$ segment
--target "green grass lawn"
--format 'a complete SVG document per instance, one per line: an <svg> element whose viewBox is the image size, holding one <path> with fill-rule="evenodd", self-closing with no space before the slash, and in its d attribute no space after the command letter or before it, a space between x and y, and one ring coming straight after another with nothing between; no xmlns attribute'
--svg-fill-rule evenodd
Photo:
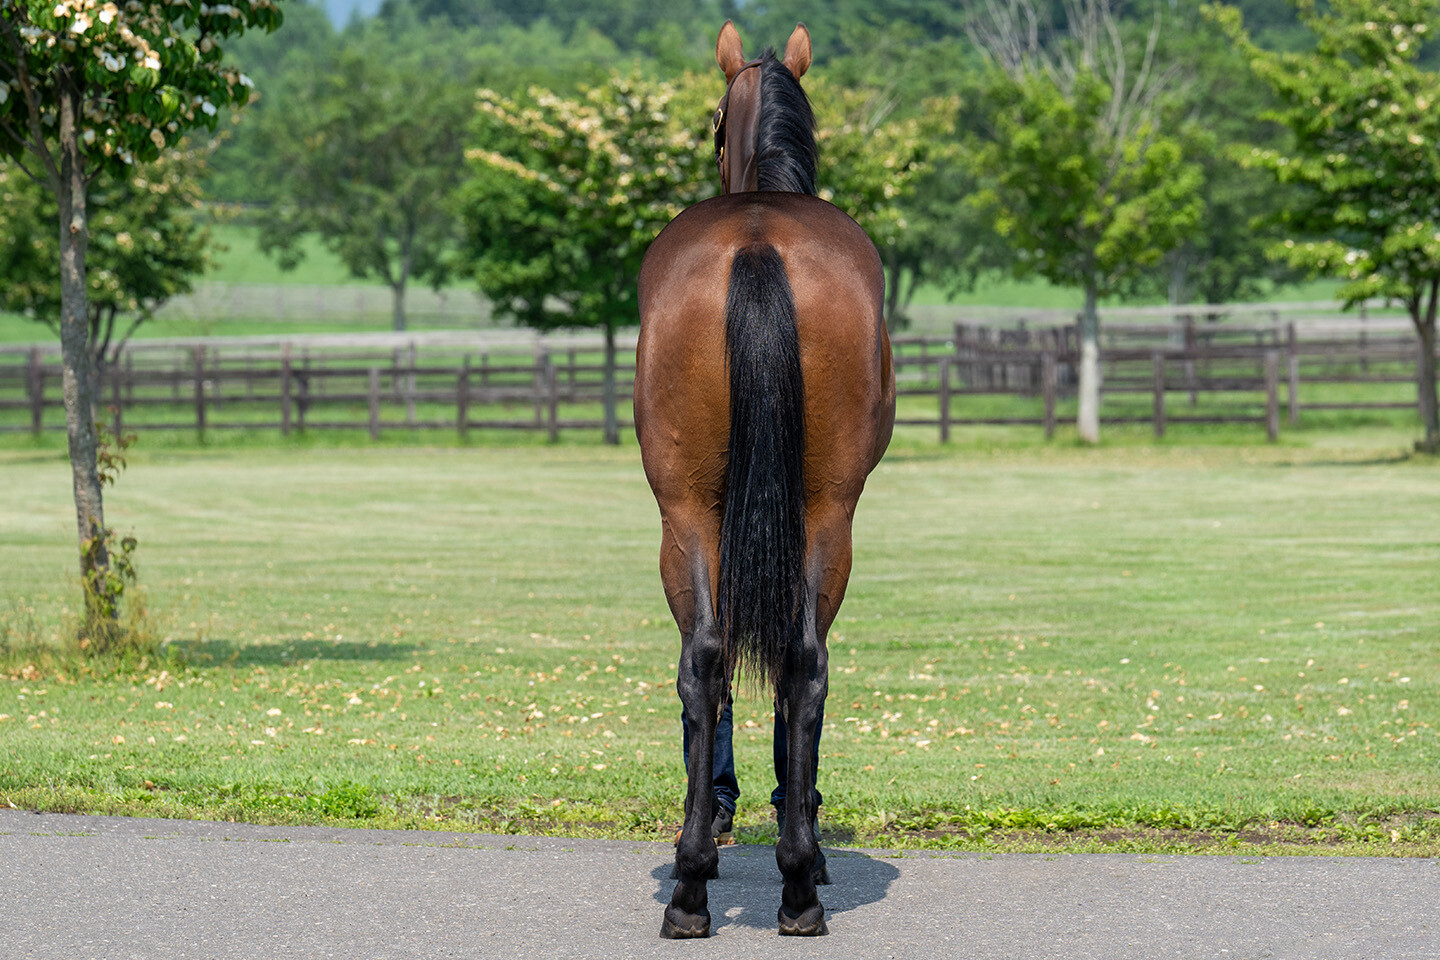
<svg viewBox="0 0 1440 960"><path fill-rule="evenodd" d="M359 283L376 284L375 280L365 281L355 279L341 260L323 245L318 235L307 235L302 242L304 257L294 270L282 271L275 259L259 250L259 228L245 224L219 223L210 227L214 244L213 256L214 267L203 276L204 281L257 284L348 285Z"/></svg>
<svg viewBox="0 0 1440 960"><path fill-rule="evenodd" d="M1433 463L1396 456L1405 432L1313 438L1309 447L1119 445L1095 451L963 430L951 449L905 431L871 480L855 521L855 574L833 635L821 778L828 834L835 841L1003 849L1191 849L1425 854L1440 853L1436 564L1440 561L1440 477ZM121 670L88 670L39 660L30 648L60 635L77 595L68 470L58 450L10 442L0 453L0 634L9 648L0 685L0 803L36 809L662 838L679 820L683 787L673 669L679 644L656 575L659 522L632 443L452 447L140 447L108 501L111 523L140 537L139 565L154 626L178 659ZM773 838L768 802L771 706L763 697L742 693L736 707L743 840Z"/></svg>

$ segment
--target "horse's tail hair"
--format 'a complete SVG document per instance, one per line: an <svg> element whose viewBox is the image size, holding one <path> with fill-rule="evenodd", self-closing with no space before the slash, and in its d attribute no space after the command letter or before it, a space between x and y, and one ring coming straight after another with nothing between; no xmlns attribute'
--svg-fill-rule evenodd
<svg viewBox="0 0 1440 960"><path fill-rule="evenodd" d="M775 688L792 644L800 642L806 610L805 583L804 393L794 299L782 259L773 247L762 244L739 250L732 262L726 305L726 347L730 389L730 422L721 538L718 616L724 639L727 676L738 669L752 680Z"/></svg>

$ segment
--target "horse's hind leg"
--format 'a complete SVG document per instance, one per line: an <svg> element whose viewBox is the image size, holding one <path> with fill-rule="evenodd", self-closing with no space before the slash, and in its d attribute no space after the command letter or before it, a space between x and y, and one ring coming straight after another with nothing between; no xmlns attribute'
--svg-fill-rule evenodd
<svg viewBox="0 0 1440 960"><path fill-rule="evenodd" d="M785 824L776 849L777 862L784 878L781 907L777 916L781 935L823 935L828 932L815 881L823 868L823 855L812 829L816 811L814 736L828 690L828 652L824 640L842 602L851 567L850 511L842 504L812 505L807 526L807 615L802 643L787 664L778 697L787 713L788 781L785 802Z"/></svg>
<svg viewBox="0 0 1440 960"><path fill-rule="evenodd" d="M813 738L828 687L828 654L815 633L813 617L807 617L802 645L793 652L780 685L779 707L785 711L787 726L788 774L783 831L777 842L776 859L784 879L781 908L778 913L779 931L782 935L822 935L827 932L815 882L815 871L819 850L811 828L815 813L815 770L812 759Z"/></svg>
<svg viewBox="0 0 1440 960"><path fill-rule="evenodd" d="M716 875L719 855L711 834L714 738L726 684L722 638L714 613L711 584L711 568L718 563L718 524L703 516L677 530L672 516L665 516L660 567L668 599L683 638L676 686L690 724L690 746L684 828L677 844L676 865L677 883L662 921L662 938L691 938L708 936L710 925L706 880Z"/></svg>

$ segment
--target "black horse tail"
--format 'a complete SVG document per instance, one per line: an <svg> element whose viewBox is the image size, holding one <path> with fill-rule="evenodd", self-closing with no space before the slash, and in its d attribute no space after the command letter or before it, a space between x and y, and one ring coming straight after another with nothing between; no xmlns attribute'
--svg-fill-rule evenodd
<svg viewBox="0 0 1440 960"><path fill-rule="evenodd" d="M737 670L774 689L792 644L801 642L805 611L804 393L794 299L783 262L773 246L757 245L738 251L732 262L726 305L726 345L730 387L730 423L721 540L718 615L724 638L727 676Z"/></svg>

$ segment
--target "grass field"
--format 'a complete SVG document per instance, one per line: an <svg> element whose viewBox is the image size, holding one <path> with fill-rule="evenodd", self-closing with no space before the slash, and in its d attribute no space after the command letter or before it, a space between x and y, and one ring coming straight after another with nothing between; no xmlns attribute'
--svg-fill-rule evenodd
<svg viewBox="0 0 1440 960"><path fill-rule="evenodd" d="M994 434L947 449L904 435L873 477L857 516L855 577L834 632L821 780L828 834L836 841L1007 849L1202 849L1428 854L1440 852L1436 562L1440 560L1440 477L1431 463L1402 459L1399 433L1300 448L992 446ZM110 671L42 661L33 652L74 618L73 518L65 461L51 448L0 450L0 635L8 649L0 692L0 802L36 809L660 838L678 822L683 785L673 681L677 642L655 571L659 523L632 443L618 450L592 446L141 448L108 500L111 523L138 535L149 609L173 659ZM748 693L736 705L743 840L770 838L769 703Z"/></svg>

